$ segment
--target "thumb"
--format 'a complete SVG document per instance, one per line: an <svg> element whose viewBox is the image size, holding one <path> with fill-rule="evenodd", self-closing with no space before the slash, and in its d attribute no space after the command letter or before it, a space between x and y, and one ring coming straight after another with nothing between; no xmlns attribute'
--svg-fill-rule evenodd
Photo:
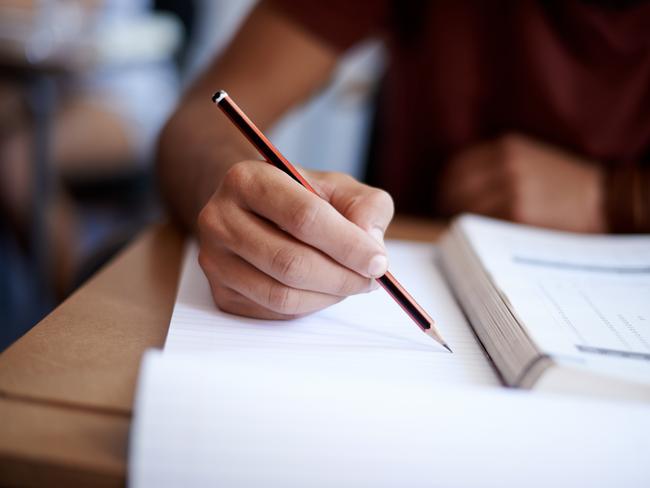
<svg viewBox="0 0 650 488"><path fill-rule="evenodd" d="M382 245L384 234L394 214L394 206L392 198L386 191L366 185L343 173L317 173L312 177L323 197L346 218L367 232Z"/></svg>

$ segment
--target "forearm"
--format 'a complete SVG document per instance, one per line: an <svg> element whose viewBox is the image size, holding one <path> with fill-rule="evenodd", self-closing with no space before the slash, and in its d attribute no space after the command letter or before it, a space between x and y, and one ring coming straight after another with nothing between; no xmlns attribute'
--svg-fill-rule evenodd
<svg viewBox="0 0 650 488"><path fill-rule="evenodd" d="M261 129L265 130L290 108L308 98L327 81L336 63L336 53L316 39L311 37L274 9L261 2L253 11L230 45L197 82L182 101L177 111L164 129L159 143L158 168L162 190L173 214L189 229L194 229L198 213L218 186L229 167L244 159L255 159L259 156L246 140L218 110L209 99L216 90L226 89Z"/></svg>
<svg viewBox="0 0 650 488"><path fill-rule="evenodd" d="M174 218L189 230L195 230L196 220L199 212L213 193L229 167L238 161L257 158L256 154L249 144L238 134L212 103L207 92L205 98L194 94L187 98L163 129L158 148L157 167L160 186L164 198Z"/></svg>

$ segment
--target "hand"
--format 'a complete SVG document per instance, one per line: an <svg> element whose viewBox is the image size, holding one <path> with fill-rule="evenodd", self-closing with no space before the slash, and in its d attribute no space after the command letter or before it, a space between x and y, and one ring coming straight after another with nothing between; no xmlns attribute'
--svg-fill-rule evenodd
<svg viewBox="0 0 650 488"><path fill-rule="evenodd" d="M349 295L366 292L376 287L373 278L383 275L387 268L387 259L382 237L393 215L393 199L385 192L362 184L344 174L304 172L305 176L322 198L308 191L275 167L259 161L243 161L231 167L215 193L199 215L198 224L200 247L199 262L209 281L215 302L223 311L264 319L286 319L310 313L334 304Z"/></svg>
<svg viewBox="0 0 650 488"><path fill-rule="evenodd" d="M495 141L476 145L465 150L450 160L441 177L439 200L441 210L450 215L463 212L473 212L533 225L579 232L606 232L604 213L602 209L602 170L597 166L559 149L520 135L507 135Z"/></svg>

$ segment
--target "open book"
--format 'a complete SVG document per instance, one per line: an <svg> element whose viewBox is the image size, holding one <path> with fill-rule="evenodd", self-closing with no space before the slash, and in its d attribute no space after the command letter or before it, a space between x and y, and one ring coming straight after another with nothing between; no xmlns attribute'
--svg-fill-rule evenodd
<svg viewBox="0 0 650 488"><path fill-rule="evenodd" d="M176 302L164 351L148 355L140 376L130 448L130 480L133 486L540 486L570 485L601 486L649 486L650 474L646 459L650 444L650 366L647 345L650 338L650 239L646 237L586 237L534 229L467 215L455 221L441 245L393 241L387 242L391 270L437 322L437 327L454 352L450 353L424 334L382 290L355 296L316 314L286 322L258 320L226 314L215 307L207 281L198 264L196 244L188 243ZM558 396L557 391L583 394ZM640 401L620 402L621 397Z"/></svg>
<svg viewBox="0 0 650 488"><path fill-rule="evenodd" d="M467 215L456 220L441 243L440 262L450 285L470 320L471 324L505 383L510 386L650 400L650 236L587 236L533 228L476 216Z"/></svg>

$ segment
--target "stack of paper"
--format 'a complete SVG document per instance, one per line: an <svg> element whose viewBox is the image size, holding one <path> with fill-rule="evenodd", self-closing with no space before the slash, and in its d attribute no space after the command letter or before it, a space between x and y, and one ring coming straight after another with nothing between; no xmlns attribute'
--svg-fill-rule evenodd
<svg viewBox="0 0 650 488"><path fill-rule="evenodd" d="M260 369L252 357L239 358L232 353L186 357L151 352L143 367L132 431L130 481L133 487L165 486L294 487L366 486L371 487L460 487L489 486L494 487L603 486L650 487L650 409L633 404L619 405L567 398L553 398L530 392L482 387L455 389L421 379L417 381L390 379L354 372L346 377L315 367L304 366L299 358Z"/></svg>
<svg viewBox="0 0 650 488"><path fill-rule="evenodd" d="M351 298L316 315L289 322L262 321L228 315L215 308L206 279L197 263L195 245L187 246L179 292L164 352L149 352L142 368L131 435L129 476L132 486L534 486L649 486L650 408L639 404L600 402L511 390L502 386L499 375L454 300L436 266L436 250L430 245L390 242L388 247L392 270L432 316L455 353L451 354L421 332L382 290Z"/></svg>

